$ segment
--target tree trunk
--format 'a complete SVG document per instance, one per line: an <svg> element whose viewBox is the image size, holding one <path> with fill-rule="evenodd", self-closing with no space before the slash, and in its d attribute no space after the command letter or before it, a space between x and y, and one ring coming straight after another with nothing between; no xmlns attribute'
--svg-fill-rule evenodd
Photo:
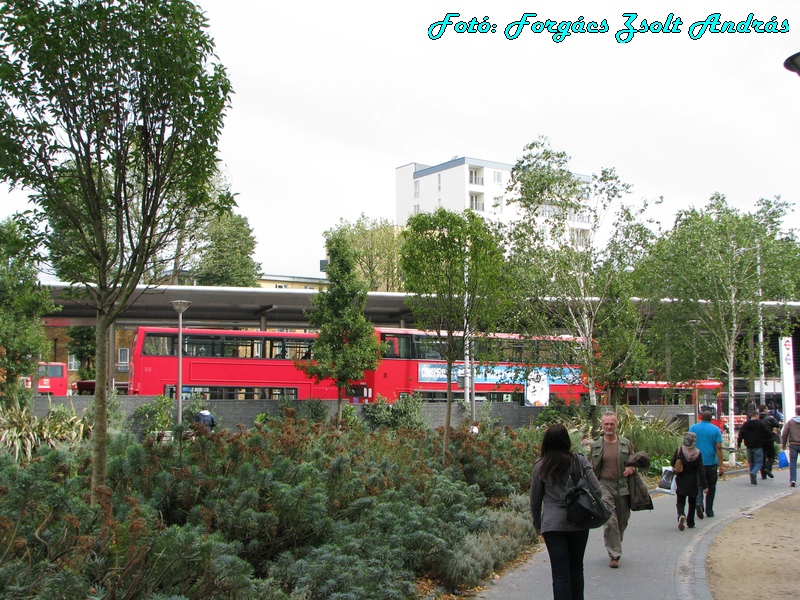
<svg viewBox="0 0 800 600"><path fill-rule="evenodd" d="M94 425L92 433L93 456L91 490L91 504L97 504L99 499L98 489L106 485L107 467L108 421L107 407L108 397L108 335L110 322L107 316L98 311L96 329L95 380L94 403Z"/></svg>
<svg viewBox="0 0 800 600"><path fill-rule="evenodd" d="M338 386L337 391L337 427L341 429L341 425L343 413L343 388Z"/></svg>
<svg viewBox="0 0 800 600"><path fill-rule="evenodd" d="M451 424L452 400L452 375L453 361L448 359L447 364L446 382L447 380L446 405L446 411L445 426L443 442L443 464L447 464L446 458L449 451L450 430Z"/></svg>
<svg viewBox="0 0 800 600"><path fill-rule="evenodd" d="M736 466L736 445L734 418L735 397L734 370L735 349L733 345L728 350L727 362L728 380L728 424L730 445L731 451L729 455L729 464L731 468Z"/></svg>

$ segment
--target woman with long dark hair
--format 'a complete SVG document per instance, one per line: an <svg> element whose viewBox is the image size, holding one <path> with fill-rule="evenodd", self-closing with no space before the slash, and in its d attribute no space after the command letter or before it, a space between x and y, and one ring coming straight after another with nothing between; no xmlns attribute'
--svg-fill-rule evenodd
<svg viewBox="0 0 800 600"><path fill-rule="evenodd" d="M550 557L554 600L584 600L584 584L583 561L590 529L577 526L566 520L566 505L562 498L565 484L570 475L574 456L578 468L598 496L602 496L602 489L589 462L583 455L571 453L571 441L566 427L559 422L549 426L543 437L540 458L534 463L530 495L530 503L536 532L543 537Z"/></svg>

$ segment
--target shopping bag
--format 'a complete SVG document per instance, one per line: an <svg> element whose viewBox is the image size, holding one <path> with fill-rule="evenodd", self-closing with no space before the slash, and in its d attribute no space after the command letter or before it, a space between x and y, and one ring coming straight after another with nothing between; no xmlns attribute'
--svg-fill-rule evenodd
<svg viewBox="0 0 800 600"><path fill-rule="evenodd" d="M676 492L675 472L671 466L664 466L662 469L662 474L657 487L658 491L665 493L674 495Z"/></svg>
<svg viewBox="0 0 800 600"><path fill-rule="evenodd" d="M779 468L785 468L789 466L789 462L788 453L785 449L778 453L778 464Z"/></svg>

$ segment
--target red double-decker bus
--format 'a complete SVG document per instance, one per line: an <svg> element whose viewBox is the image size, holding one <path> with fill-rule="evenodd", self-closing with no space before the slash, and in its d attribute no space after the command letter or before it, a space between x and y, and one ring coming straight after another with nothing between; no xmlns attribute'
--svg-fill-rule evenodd
<svg viewBox="0 0 800 600"><path fill-rule="evenodd" d="M264 331L186 329L182 331L183 345L182 393L199 393L210 399L337 399L338 392L332 380L316 383L297 368L297 361L313 359L313 344L316 334ZM490 338L497 360L473 365L475 394L478 399L532 404L547 404L552 394L569 402L576 402L588 391L581 381L579 370L574 366L553 364L553 344L573 344L578 340L562 337L541 338L531 341L516 336L498 334ZM363 379L350 382L346 397L352 402L375 402L381 397L391 403L405 395L415 394L428 401L444 400L446 396L446 364L438 350L438 339L434 334L416 330L377 327L375 331L383 346L382 360L376 370L365 372ZM129 394L174 396L177 379L178 329L142 327L137 332L132 350L129 378ZM457 382L464 371L463 361L454 365L453 382ZM463 388L456 388L455 398L463 397ZM478 355L486 354L478 347Z"/></svg>
<svg viewBox="0 0 800 600"><path fill-rule="evenodd" d="M627 403L633 405L639 404L648 405L684 404L713 407L715 412L723 383L717 380L694 380L683 382L649 381L633 381L624 383Z"/></svg>
<svg viewBox="0 0 800 600"><path fill-rule="evenodd" d="M310 358L315 334L278 332L195 329L184 329L182 333L183 345L183 364L182 381L183 393L200 393L210 399L337 399L337 389L331 380L316 383L295 367L295 361ZM177 383L178 329L141 327L136 332L130 360L129 393L135 395L154 395L163 394L174 397Z"/></svg>
<svg viewBox="0 0 800 600"><path fill-rule="evenodd" d="M581 343L579 339L565 336L551 336L528 339L513 334L495 334L474 340L473 355L480 357L493 356L492 362L482 361L472 365L475 395L480 400L536 405L548 404L552 395L570 403L578 403L582 394L588 394L588 389L581 381L580 370L572 364L556 364L555 358L569 355L569 348ZM415 394L425 400L434 401L446 400L446 362L440 358L438 337L431 332L394 328L376 328L384 349L383 359L376 371L365 373L366 385L374 397L381 396L391 402L405 395ZM454 365L452 381L460 384L464 373L464 363L460 361ZM463 385L458 385L454 391L455 399L464 398Z"/></svg>

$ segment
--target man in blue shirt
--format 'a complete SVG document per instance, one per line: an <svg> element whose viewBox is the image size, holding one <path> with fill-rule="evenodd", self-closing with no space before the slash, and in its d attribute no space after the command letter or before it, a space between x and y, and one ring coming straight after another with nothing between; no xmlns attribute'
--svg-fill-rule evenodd
<svg viewBox="0 0 800 600"><path fill-rule="evenodd" d="M701 421L691 426L689 430L697 436L696 446L702 454L703 464L707 481L707 491L704 505L703 498L703 489L700 485L696 503L696 514L699 519L704 519L704 513L710 517L714 517L713 505L715 497L718 475L724 474L722 450L722 437L720 429L711 422L712 418L712 411L702 411L701 416Z"/></svg>

